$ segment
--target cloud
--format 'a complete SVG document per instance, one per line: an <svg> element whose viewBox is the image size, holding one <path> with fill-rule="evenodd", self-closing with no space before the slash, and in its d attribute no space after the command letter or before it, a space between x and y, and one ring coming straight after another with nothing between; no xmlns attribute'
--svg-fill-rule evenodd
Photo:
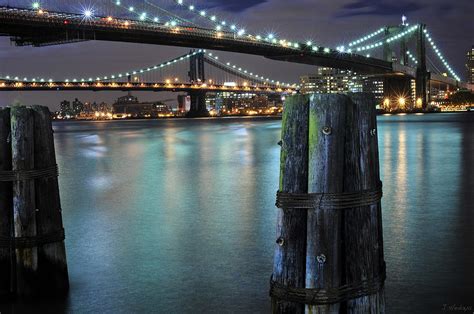
<svg viewBox="0 0 474 314"><path fill-rule="evenodd" d="M235 12L241 12L253 7L259 5L268 1L269 0L229 0L225 1L219 0L212 0L210 1L206 1L204 5L208 8L214 8L226 11Z"/></svg>
<svg viewBox="0 0 474 314"><path fill-rule="evenodd" d="M416 11L423 9L423 6L418 3L410 1L394 1L386 2L388 1L366 0L358 0L344 5L340 11L336 15L336 17L345 17L363 15L380 15L384 16L399 15L408 13Z"/></svg>

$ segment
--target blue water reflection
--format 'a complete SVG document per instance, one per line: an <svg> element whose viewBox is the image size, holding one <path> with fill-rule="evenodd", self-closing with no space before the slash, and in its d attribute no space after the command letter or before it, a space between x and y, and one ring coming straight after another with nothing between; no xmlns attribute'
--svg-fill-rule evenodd
<svg viewBox="0 0 474 314"><path fill-rule="evenodd" d="M60 181L72 289L68 302L55 308L50 304L44 308L82 313L95 312L244 313L270 312L268 289L272 266L276 211L273 204L279 176L279 155L280 121L251 119L204 120L185 120L55 123L56 147L61 174ZM420 116L384 116L379 118L379 138L381 170L384 187L383 212L387 276L387 313L431 313L440 311L443 304L474 304L474 234L474 114L437 114ZM16 310L28 308L16 305Z"/></svg>

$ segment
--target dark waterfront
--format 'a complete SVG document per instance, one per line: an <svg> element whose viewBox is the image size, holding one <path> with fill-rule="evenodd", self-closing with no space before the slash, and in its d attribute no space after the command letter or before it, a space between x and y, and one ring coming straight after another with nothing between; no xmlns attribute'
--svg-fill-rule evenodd
<svg viewBox="0 0 474 314"><path fill-rule="evenodd" d="M56 147L59 165L62 202L71 285L71 293L67 304L57 306L45 305L43 311L64 311L78 313L115 313L146 312L169 313L268 313L270 309L268 294L275 239L276 210L274 204L278 181L280 120L243 119L55 123ZM384 187L383 209L385 252L388 278L386 284L387 313L438 313L446 305L474 306L474 120L474 114L429 114L429 115L379 116L379 141L381 170ZM17 306L17 312L27 311L28 306Z"/></svg>

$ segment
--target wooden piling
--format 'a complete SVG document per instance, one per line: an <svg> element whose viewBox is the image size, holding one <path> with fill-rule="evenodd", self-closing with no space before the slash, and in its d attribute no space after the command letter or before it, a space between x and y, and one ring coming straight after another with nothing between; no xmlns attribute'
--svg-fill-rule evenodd
<svg viewBox="0 0 474 314"><path fill-rule="evenodd" d="M336 95L310 95L308 123L292 130L291 137L307 142L307 160L301 157L301 146L293 143L282 149L282 166L291 165L291 169L299 169L289 186L283 186L286 193L278 193L277 206L285 209L280 210L277 231L283 234L286 229L292 230L293 239L300 242L285 248L287 235L282 237L284 245L275 251L275 264L271 292L280 302L273 301L275 313L302 311L294 302L305 305L306 312L322 314L339 313L385 313L384 294L385 266L384 261L380 198L381 194L375 104L373 96L368 94ZM308 107L308 103L300 100L305 96L294 96L287 99L287 105L298 101L301 107ZM288 114L295 110L290 105L284 114L283 133L287 132ZM295 284L298 275L305 271L305 288ZM306 230L302 230L303 212L306 213ZM287 223L284 218L293 215L302 215L291 219ZM297 263L304 254L305 266ZM293 226L296 222L300 225L299 229ZM302 237L306 231L306 242ZM292 190L291 185L299 187ZM285 177L283 170L281 178ZM301 188L307 184L307 189Z"/></svg>
<svg viewBox="0 0 474 314"><path fill-rule="evenodd" d="M309 148L308 193L343 193L345 128L346 116L351 104L349 99L343 95L324 95L316 94L311 96L309 119ZM342 211L322 208L308 211L306 265L306 288L316 288L323 289L340 287L342 281L342 258L341 254L342 238ZM308 313L338 313L340 309L340 303L325 305L308 305Z"/></svg>
<svg viewBox="0 0 474 314"><path fill-rule="evenodd" d="M375 189L380 183L379 161L375 102L372 95L364 94L354 94L350 95L353 105L346 120L346 136L344 170L344 191L348 192ZM379 201L377 204L352 208L344 211L343 239L344 245L344 270L346 282L353 282L369 278L377 278L385 273L385 267L383 251L383 242L381 204ZM385 313L384 286L378 292L358 298L352 299L347 302L347 313Z"/></svg>
<svg viewBox="0 0 474 314"><path fill-rule="evenodd" d="M28 108L21 106L13 106L11 109L11 135L12 157L12 169L15 171L34 170L34 127L33 112ZM18 180L13 183L13 198L14 234L16 238L25 237L36 237L37 233L36 222L35 191L34 180ZM24 297L35 296L38 290L37 284L38 258L36 246L26 248L16 248L16 277L17 295Z"/></svg>
<svg viewBox="0 0 474 314"><path fill-rule="evenodd" d="M68 271L67 267L65 246L64 241L55 242L44 244L38 247L38 267L39 279L42 284L42 294L53 295L58 295L66 294L69 288ZM37 212L36 218L38 235L43 235L59 233L63 232L63 226L58 181L58 177L50 177L40 178L35 180L35 196ZM34 164L37 169L44 169L56 166L56 160L53 133L50 113L47 107L40 106L32 106L34 118Z"/></svg>
<svg viewBox="0 0 474 314"><path fill-rule="evenodd" d="M1 241L4 245L0 246L0 297L2 298L10 296L12 282L11 278L12 272L12 259L13 255L9 246L9 240L12 235L12 186L11 182L0 182L0 238L5 240ZM11 171L11 157L10 134L10 108L0 108L0 171Z"/></svg>
<svg viewBox="0 0 474 314"><path fill-rule="evenodd" d="M308 118L309 96L298 95L287 99L283 116L282 129L280 173L280 179L279 190L288 193L306 193L307 189L308 135ZM291 287L304 288L305 284L306 240L306 228L307 210L279 209L277 227L277 235L273 273L273 280L283 285ZM305 309L304 304L272 298L272 308L274 313L304 313Z"/></svg>

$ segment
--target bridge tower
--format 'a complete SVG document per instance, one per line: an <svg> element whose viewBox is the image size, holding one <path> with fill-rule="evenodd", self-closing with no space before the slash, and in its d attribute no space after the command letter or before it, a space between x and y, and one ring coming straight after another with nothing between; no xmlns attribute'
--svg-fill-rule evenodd
<svg viewBox="0 0 474 314"><path fill-rule="evenodd" d="M400 54L397 60L403 65L408 65L408 57L407 52L408 40L405 36L400 39L401 44L400 45ZM395 56L393 46L393 44L384 41L383 48L383 59L389 62L393 62L395 60ZM385 27L385 39L397 33L403 32L407 27L407 25L398 25L396 26L389 26Z"/></svg>
<svg viewBox="0 0 474 314"><path fill-rule="evenodd" d="M416 82L416 102L422 101L421 102L423 109L426 109L430 99L428 89L428 83L430 78L430 74L427 70L426 59L426 43L424 33L426 29L426 24L420 24L418 29L416 33L416 52L418 61L415 80Z"/></svg>
<svg viewBox="0 0 474 314"><path fill-rule="evenodd" d="M389 62L398 62L405 66L409 65L408 53L407 55L409 41L414 40L416 44L416 56L418 61L415 79L415 97L414 101L418 107L421 103L422 109L426 109L429 102L429 85L430 75L427 70L426 59L426 48L424 32L426 28L426 24L420 24L414 35L409 37L402 37L400 40L400 49L398 57L394 51L394 44L384 41L383 48L383 59ZM408 97L412 95L411 78L404 78L404 83L402 78L394 77L386 77L384 81L384 96L388 99L396 99L400 97ZM403 32L409 25L401 25L395 26L387 26L385 29L385 38L389 38L395 34Z"/></svg>
<svg viewBox="0 0 474 314"><path fill-rule="evenodd" d="M205 52L201 51L191 57L190 58L190 64L189 77L191 83L199 84L204 83L206 79L205 74L204 57L204 53ZM191 98L191 107L188 113L188 117L202 117L209 116L206 106L206 91L193 91L188 93Z"/></svg>

